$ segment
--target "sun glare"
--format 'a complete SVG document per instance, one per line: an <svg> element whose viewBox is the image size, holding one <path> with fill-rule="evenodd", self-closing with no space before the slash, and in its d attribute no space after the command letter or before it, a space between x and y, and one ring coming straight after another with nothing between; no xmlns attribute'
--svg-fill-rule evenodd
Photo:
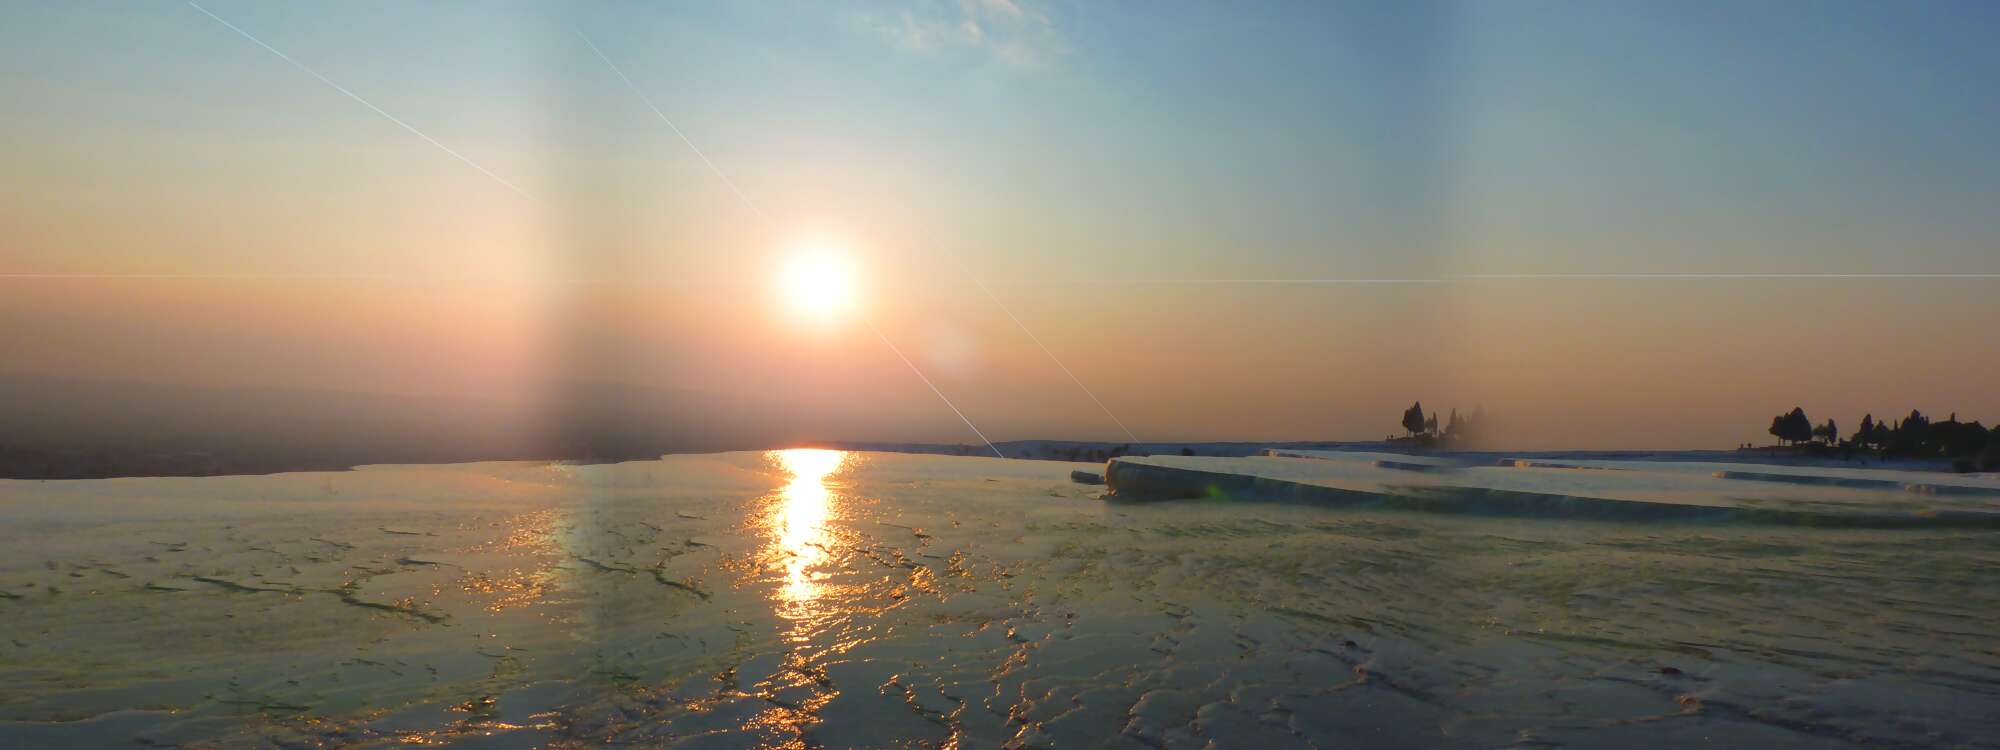
<svg viewBox="0 0 2000 750"><path fill-rule="evenodd" d="M781 300L794 314L814 322L827 322L851 310L856 304L855 280L851 260L837 248L821 244L806 244L798 247L784 258L779 269L778 292Z"/></svg>

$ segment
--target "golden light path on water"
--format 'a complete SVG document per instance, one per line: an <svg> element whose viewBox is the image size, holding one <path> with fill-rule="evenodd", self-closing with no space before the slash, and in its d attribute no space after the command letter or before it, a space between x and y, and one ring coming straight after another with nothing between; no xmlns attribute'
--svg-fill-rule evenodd
<svg viewBox="0 0 2000 750"><path fill-rule="evenodd" d="M784 556L784 581L778 592L778 614L788 620L807 620L818 614L817 604L826 594L823 582L827 574L819 569L830 562L828 524L833 518L834 484L831 477L847 463L847 452L821 449L791 449L771 452L773 459L792 476L773 506L770 524L778 554Z"/></svg>
<svg viewBox="0 0 2000 750"><path fill-rule="evenodd" d="M820 722L819 712L840 694L825 674L825 645L815 643L829 619L837 619L844 608L843 593L830 582L838 563L832 552L837 542L830 524L841 519L836 474L849 464L850 455L842 451L815 449L769 451L766 457L789 475L788 482L768 499L767 509L753 521L768 538L758 567L771 583L770 596L774 614L782 621L781 638L788 643L779 672L749 688L758 691L805 690L804 694L785 705L775 706L746 721L745 729L768 732L766 747L806 748L809 729Z"/></svg>

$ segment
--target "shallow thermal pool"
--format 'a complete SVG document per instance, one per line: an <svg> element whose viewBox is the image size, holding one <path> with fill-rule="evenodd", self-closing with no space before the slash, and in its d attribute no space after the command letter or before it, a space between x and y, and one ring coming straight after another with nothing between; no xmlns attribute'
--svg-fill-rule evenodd
<svg viewBox="0 0 2000 750"><path fill-rule="evenodd" d="M1991 746L2000 741L2000 534L1986 529L1868 530L1510 519L1216 501L1110 504L1066 478L1076 464L956 457L795 451L684 456L607 466L480 464L226 478L0 482L0 747L215 745L578 747L614 742L709 747L1116 747Z"/></svg>

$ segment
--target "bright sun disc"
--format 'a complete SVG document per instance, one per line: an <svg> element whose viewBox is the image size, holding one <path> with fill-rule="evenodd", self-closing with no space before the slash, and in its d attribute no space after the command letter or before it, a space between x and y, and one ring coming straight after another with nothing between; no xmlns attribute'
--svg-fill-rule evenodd
<svg viewBox="0 0 2000 750"><path fill-rule="evenodd" d="M785 259L780 269L778 291L784 303L801 316L817 321L827 320L850 310L855 304L854 280L851 265L843 255L829 248L811 246L800 249Z"/></svg>

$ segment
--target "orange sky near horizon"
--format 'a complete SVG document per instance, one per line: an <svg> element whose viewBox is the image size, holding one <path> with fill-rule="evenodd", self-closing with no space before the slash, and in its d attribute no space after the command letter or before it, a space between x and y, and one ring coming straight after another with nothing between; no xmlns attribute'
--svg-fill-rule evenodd
<svg viewBox="0 0 2000 750"><path fill-rule="evenodd" d="M1851 427L1863 412L1897 416L1912 408L1990 420L2000 407L1990 383L1995 354L1980 316L1985 293L1977 283L1663 280L1592 283L1546 281L1314 288L993 284L996 293L1143 440L1374 439L1396 431L1399 410L1415 399L1434 410L1486 408L1510 448L1696 448L1762 441L1767 416L1797 405ZM349 391L517 401L539 399L552 378L680 388L749 400L778 400L802 409L801 420L839 425L825 438L965 442L966 430L857 319L809 328L786 317L772 292L749 285L588 284L545 287L479 282L344 280L51 280L13 283L0 303L0 337L11 342L8 372L110 380ZM878 288L862 309L991 438L1121 439L1121 434L1004 314L967 284L942 281L920 288ZM1850 290L1885 286L1923 293L1923 302L1883 310Z"/></svg>

